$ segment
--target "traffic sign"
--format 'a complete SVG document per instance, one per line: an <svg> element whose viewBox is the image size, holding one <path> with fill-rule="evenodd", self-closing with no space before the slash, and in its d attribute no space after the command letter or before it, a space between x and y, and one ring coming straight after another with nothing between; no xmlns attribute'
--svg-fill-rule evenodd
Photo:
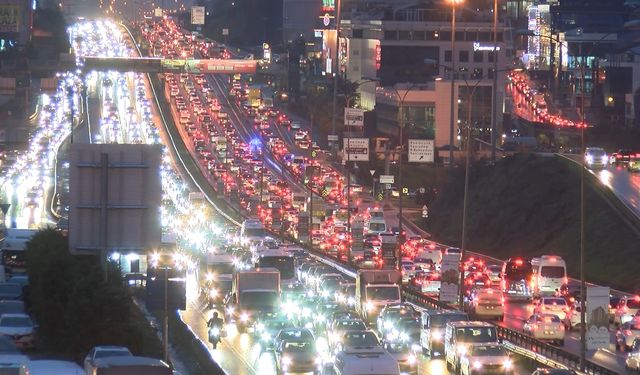
<svg viewBox="0 0 640 375"><path fill-rule="evenodd" d="M328 141L333 142L337 142L338 140L338 135L328 135L327 137Z"/></svg>
<svg viewBox="0 0 640 375"><path fill-rule="evenodd" d="M386 190L390 190L392 188L392 184L387 183L386 185L385 183L385 188Z"/></svg>
<svg viewBox="0 0 640 375"><path fill-rule="evenodd" d="M344 122L345 126L355 126L359 127L364 126L364 110L356 108L345 108L344 115Z"/></svg>
<svg viewBox="0 0 640 375"><path fill-rule="evenodd" d="M343 139L346 161L369 161L369 138L347 138Z"/></svg>
<svg viewBox="0 0 640 375"><path fill-rule="evenodd" d="M414 162L421 163L434 162L434 140L418 139L408 139L408 162Z"/></svg>
<svg viewBox="0 0 640 375"><path fill-rule="evenodd" d="M163 12L162 8L155 8L154 11L154 16L159 18L163 16Z"/></svg>
<svg viewBox="0 0 640 375"><path fill-rule="evenodd" d="M203 6L193 6L191 10L191 24L194 25L204 25L205 23L205 7Z"/></svg>
<svg viewBox="0 0 640 375"><path fill-rule="evenodd" d="M373 170L369 170L369 171L372 177L375 173L377 171L375 169Z"/></svg>
<svg viewBox="0 0 640 375"><path fill-rule="evenodd" d="M381 184L393 184L394 182L394 175L380 175L380 179L379 180Z"/></svg>
<svg viewBox="0 0 640 375"><path fill-rule="evenodd" d="M403 187L402 190L402 194L407 195L408 195L409 191L410 190L406 187Z"/></svg>
<svg viewBox="0 0 640 375"><path fill-rule="evenodd" d="M312 150L311 155L312 158L316 158L317 156L317 150Z"/></svg>
<svg viewBox="0 0 640 375"><path fill-rule="evenodd" d="M422 210L422 218L428 218L428 207L425 205L423 205Z"/></svg>
<svg viewBox="0 0 640 375"><path fill-rule="evenodd" d="M4 215L6 215L8 211L9 207L10 209L11 204L5 203L1 204L0 205L0 209Z"/></svg>
<svg viewBox="0 0 640 375"><path fill-rule="evenodd" d="M419 193L421 194L425 194L426 190L424 187L420 187L422 188L419 188Z"/></svg>
<svg viewBox="0 0 640 375"><path fill-rule="evenodd" d="M377 195L377 199L378 201L382 201L384 198L384 196L382 192L379 192Z"/></svg>

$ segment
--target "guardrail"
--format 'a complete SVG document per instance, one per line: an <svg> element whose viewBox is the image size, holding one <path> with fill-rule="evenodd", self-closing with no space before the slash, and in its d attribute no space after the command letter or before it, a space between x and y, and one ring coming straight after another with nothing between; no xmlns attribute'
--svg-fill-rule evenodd
<svg viewBox="0 0 640 375"><path fill-rule="evenodd" d="M195 363L204 374L219 375L228 375L217 363L211 355L206 343L201 340L182 319L178 311L169 316L169 329L172 340L182 348L188 350L195 358Z"/></svg>
<svg viewBox="0 0 640 375"><path fill-rule="evenodd" d="M609 188L600 182L598 178L593 173L587 172L585 176L588 182L594 187L594 191L610 206L627 225L631 229L638 235L640 235L640 218L629 205L614 192L612 188ZM579 173L581 165L582 164L562 154L555 154L557 158L569 166L577 168Z"/></svg>

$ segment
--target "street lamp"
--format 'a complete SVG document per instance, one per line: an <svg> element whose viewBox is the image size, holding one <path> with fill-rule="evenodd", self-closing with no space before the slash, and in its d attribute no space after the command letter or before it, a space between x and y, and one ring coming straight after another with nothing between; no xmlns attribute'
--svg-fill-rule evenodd
<svg viewBox="0 0 640 375"><path fill-rule="evenodd" d="M341 0L336 0L335 5L336 19L336 30L335 53L336 58L335 61L336 71L333 72L334 76L333 85L333 92L332 115L332 134L335 135L336 133L336 119L337 97L338 72L339 68L338 54L339 48L339 33L341 18ZM335 160L336 154L336 145L335 140L332 144L332 156ZM331 65L333 68L333 61Z"/></svg>
<svg viewBox="0 0 640 375"><path fill-rule="evenodd" d="M452 167L453 165L453 155L454 133L454 100L455 78L455 51L456 17L456 6L464 1L462 0L447 0L451 3L452 9L451 32L451 59L452 67L451 71L450 102L450 133L449 156L449 166Z"/></svg>

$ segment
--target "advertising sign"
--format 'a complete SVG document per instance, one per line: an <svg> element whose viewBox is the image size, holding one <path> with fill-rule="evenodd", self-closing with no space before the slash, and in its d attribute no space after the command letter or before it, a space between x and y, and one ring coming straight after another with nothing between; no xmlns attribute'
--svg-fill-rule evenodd
<svg viewBox="0 0 640 375"><path fill-rule="evenodd" d="M460 270L460 256L457 254L445 254L442 259L441 268L441 285L439 299L440 301L448 303L454 303L458 302Z"/></svg>
<svg viewBox="0 0 640 375"><path fill-rule="evenodd" d="M345 108L344 115L344 122L345 126L357 126L359 127L364 126L364 110L356 108Z"/></svg>
<svg viewBox="0 0 640 375"><path fill-rule="evenodd" d="M434 140L418 139L408 139L408 161L411 162L421 163L434 162Z"/></svg>
<svg viewBox="0 0 640 375"><path fill-rule="evenodd" d="M0 5L0 32L6 33L7 32L19 32L20 22L20 5Z"/></svg>
<svg viewBox="0 0 640 375"><path fill-rule="evenodd" d="M610 287L587 286L586 315L586 350L593 350L609 348L610 337L609 326L609 318L608 309L610 294Z"/></svg>
<svg viewBox="0 0 640 375"><path fill-rule="evenodd" d="M203 6L193 6L191 10L191 24L194 25L204 25L205 23L205 7Z"/></svg>
<svg viewBox="0 0 640 375"><path fill-rule="evenodd" d="M369 138L347 138L343 139L345 156L347 161L369 161Z"/></svg>

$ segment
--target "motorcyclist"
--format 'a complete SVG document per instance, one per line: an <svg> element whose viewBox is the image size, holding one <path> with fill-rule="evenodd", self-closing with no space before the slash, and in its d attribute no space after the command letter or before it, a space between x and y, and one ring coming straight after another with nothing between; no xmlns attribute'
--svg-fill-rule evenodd
<svg viewBox="0 0 640 375"><path fill-rule="evenodd" d="M217 311L214 311L212 315L212 316L207 323L207 325L209 328L218 327L222 327L224 323L224 321L223 319L219 317L219 315Z"/></svg>

